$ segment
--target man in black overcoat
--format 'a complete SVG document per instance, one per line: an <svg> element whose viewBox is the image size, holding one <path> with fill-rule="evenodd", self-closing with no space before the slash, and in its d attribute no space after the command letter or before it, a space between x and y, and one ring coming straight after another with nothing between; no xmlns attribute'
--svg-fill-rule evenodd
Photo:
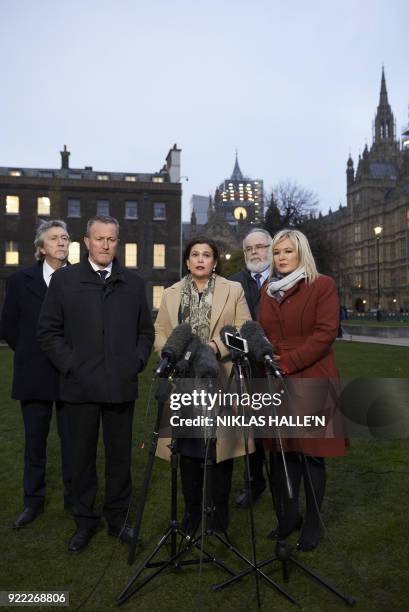
<svg viewBox="0 0 409 612"><path fill-rule="evenodd" d="M101 515L94 507L97 490L96 456L99 428L101 420L105 449L105 478L106 488L103 514L108 526L108 533L130 543L133 533L125 523L131 494L131 449L133 412L138 390L137 377L148 361L154 337L154 330L146 298L144 281L134 272L121 266L115 256L118 244L119 226L117 220L111 217L94 217L88 222L85 240L88 252L81 262L61 271L53 277L40 317L37 336L44 351L60 372L60 390L67 412L70 431L73 442L73 507L77 528L68 545L69 552L78 553L85 549L99 526Z"/></svg>
<svg viewBox="0 0 409 612"><path fill-rule="evenodd" d="M268 279L272 260L271 244L272 240L270 234L262 229L252 229L245 237L243 241L243 249L246 268L228 278L241 283L243 287L247 303L253 320L257 321L261 289ZM264 457L264 449L261 441L256 438L256 452L249 455L252 498L254 502L265 491L266 483L263 471ZM245 508L249 503L249 494L245 474L244 479L245 483L243 488L237 495L235 500L238 507ZM259 377L257 365L252 364L253 374Z"/></svg>
<svg viewBox="0 0 409 612"><path fill-rule="evenodd" d="M62 471L64 487L64 507L71 509L71 489L70 448L65 410L59 399L58 384L58 372L41 349L36 337L37 324L41 308L51 277L54 272L67 264L69 241L66 225L63 221L51 220L44 222L38 227L34 241L37 263L27 269L18 270L7 279L5 300L2 312L2 332L5 339L14 352L14 363L12 393L12 398L20 400L25 430L24 477L24 510L14 522L14 528L21 528L31 522L44 510L47 436L49 432L53 402L56 404L57 427L61 443Z"/></svg>

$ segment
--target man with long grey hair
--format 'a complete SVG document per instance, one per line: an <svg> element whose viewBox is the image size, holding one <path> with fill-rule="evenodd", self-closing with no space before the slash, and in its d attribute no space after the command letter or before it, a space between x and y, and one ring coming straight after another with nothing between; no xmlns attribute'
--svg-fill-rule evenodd
<svg viewBox="0 0 409 612"><path fill-rule="evenodd" d="M237 281L242 284L249 309L253 320L257 320L261 289L269 278L272 259L272 251L271 247L272 241L271 236L265 229L255 228L249 231L243 241L243 250L246 267L239 272L229 277L229 280ZM250 466L250 483L253 502L262 494L266 487L266 483L263 471L264 457L263 446L261 440L256 440L256 452L249 456ZM235 500L238 507L243 508L248 506L250 497L245 473L244 480L244 487L237 495ZM257 373L257 367L254 363L255 368Z"/></svg>
<svg viewBox="0 0 409 612"><path fill-rule="evenodd" d="M69 237L66 224L60 220L49 220L41 222L37 229L34 242L36 263L30 267L17 271L8 278L6 285L6 295L2 313L3 332L5 339L14 352L14 365L12 391L12 399L20 400L25 430L24 477L24 509L13 524L13 528L20 528L32 522L44 509L47 438L49 431L53 404L56 404L57 427L61 443L62 471L64 487L64 507L71 510L71 475L70 446L65 412L62 404L59 400L58 373L41 349L36 338L37 324L42 304L52 276L59 269L67 265L69 245Z"/></svg>

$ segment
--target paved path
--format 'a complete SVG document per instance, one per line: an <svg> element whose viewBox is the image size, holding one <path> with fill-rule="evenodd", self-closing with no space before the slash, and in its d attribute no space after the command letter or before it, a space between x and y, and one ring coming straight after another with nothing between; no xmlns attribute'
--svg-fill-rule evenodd
<svg viewBox="0 0 409 612"><path fill-rule="evenodd" d="M409 347L409 338L403 338L405 337L397 338L386 338L371 336L365 336L356 334L352 335L344 331L343 338L337 338L338 341L373 343L378 344L400 346L405 347Z"/></svg>

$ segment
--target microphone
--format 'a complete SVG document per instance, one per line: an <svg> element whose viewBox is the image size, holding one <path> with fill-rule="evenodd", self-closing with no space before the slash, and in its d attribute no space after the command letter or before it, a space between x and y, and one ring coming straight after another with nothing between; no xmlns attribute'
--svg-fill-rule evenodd
<svg viewBox="0 0 409 612"><path fill-rule="evenodd" d="M266 337L264 331L259 323L255 321L247 321L241 328L240 332L243 338L247 339L250 354L256 362L264 363L268 367L273 370L276 375L280 373L273 358L274 351L274 347Z"/></svg>
<svg viewBox="0 0 409 612"><path fill-rule="evenodd" d="M192 334L192 336L189 343L185 349L184 355L181 358L177 363L175 369L175 374L180 378L189 378L191 375L192 366L196 357L196 356L202 345L202 343L198 336Z"/></svg>
<svg viewBox="0 0 409 612"><path fill-rule="evenodd" d="M210 346L202 344L197 352L196 357L194 362L195 372L196 377L200 379L216 379L219 375L219 366L216 355Z"/></svg>
<svg viewBox="0 0 409 612"><path fill-rule="evenodd" d="M190 325L187 323L183 323L174 328L163 348L161 352L161 358L155 371L155 375L160 377L166 375L170 367L175 365L182 356L188 345L192 337L192 331Z"/></svg>

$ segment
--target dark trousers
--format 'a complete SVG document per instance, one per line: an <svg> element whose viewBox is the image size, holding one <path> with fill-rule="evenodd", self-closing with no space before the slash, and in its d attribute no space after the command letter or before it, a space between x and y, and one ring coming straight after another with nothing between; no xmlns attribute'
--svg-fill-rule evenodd
<svg viewBox="0 0 409 612"><path fill-rule="evenodd" d="M114 528L121 528L126 518L131 495L131 455L134 402L128 402L117 404L99 403L65 404L67 410L69 429L73 443L72 464L72 490L74 515L78 527L95 528L99 523L101 516L94 506L98 485L96 459L100 423L102 419L103 438L105 449L105 483L106 487L103 514L108 524Z"/></svg>
<svg viewBox="0 0 409 612"><path fill-rule="evenodd" d="M305 456L295 452L289 452L285 454L288 473L293 491L293 498L289 498L286 483L286 478L282 458L279 453L270 453L270 474L275 508L279 525L279 537L286 538L300 519L299 496L301 479L303 480L305 496L305 503L306 509L303 524L303 530L307 532L321 527L319 514L322 505L325 489L326 479L325 462L323 457Z"/></svg>
<svg viewBox="0 0 409 612"><path fill-rule="evenodd" d="M25 432L24 475L23 479L24 489L24 507L43 507L44 503L46 486L45 481L47 450L47 439L49 432L52 413L53 402L45 400L26 400L21 402L22 413L24 422ZM64 500L66 504L71 504L71 447L68 428L66 410L61 402L56 402L57 431L60 438L61 450L61 465L64 488Z"/></svg>
<svg viewBox="0 0 409 612"><path fill-rule="evenodd" d="M265 454L262 440L258 439L255 439L255 445L256 449L254 453L249 453L249 460L250 476L251 488L254 493L264 489L266 484L265 478L263 473L263 469ZM245 463L244 474L244 481L247 489L247 476L246 465Z"/></svg>
<svg viewBox="0 0 409 612"><path fill-rule="evenodd" d="M228 506L230 493L233 469L233 459L228 459L219 463L212 461L207 467L207 479L208 487L205 505L208 509L213 509L213 527L226 531L228 527L229 517L229 510ZM189 457L182 454L180 457L180 466L182 489L185 502L185 514L193 516L200 517L201 513L204 470L204 460L196 457Z"/></svg>

